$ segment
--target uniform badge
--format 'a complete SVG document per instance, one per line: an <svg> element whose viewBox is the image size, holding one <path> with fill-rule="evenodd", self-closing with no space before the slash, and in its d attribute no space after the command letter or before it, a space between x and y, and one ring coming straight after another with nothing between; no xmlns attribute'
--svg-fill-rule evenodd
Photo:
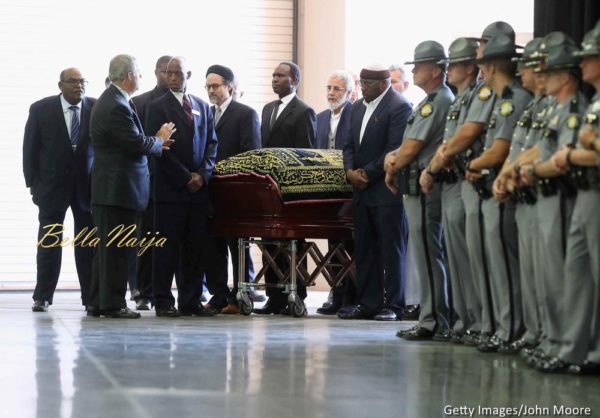
<svg viewBox="0 0 600 418"><path fill-rule="evenodd" d="M490 88L489 87L484 85L484 86L481 87L479 91L479 99L483 101L487 101L492 95L492 92Z"/></svg>
<svg viewBox="0 0 600 418"><path fill-rule="evenodd" d="M567 127L572 130L574 130L578 128L579 126L579 117L576 115L570 115L567 119Z"/></svg>
<svg viewBox="0 0 600 418"><path fill-rule="evenodd" d="M598 122L598 115L593 113L587 113L585 119L586 123L592 125L596 125Z"/></svg>
<svg viewBox="0 0 600 418"><path fill-rule="evenodd" d="M433 113L433 106L430 104L432 103L426 103L421 107L420 111L420 115L424 118L428 117L429 116Z"/></svg>
<svg viewBox="0 0 600 418"><path fill-rule="evenodd" d="M514 110L514 107L511 101L503 101L500 105L500 115L504 117L506 117L512 114Z"/></svg>

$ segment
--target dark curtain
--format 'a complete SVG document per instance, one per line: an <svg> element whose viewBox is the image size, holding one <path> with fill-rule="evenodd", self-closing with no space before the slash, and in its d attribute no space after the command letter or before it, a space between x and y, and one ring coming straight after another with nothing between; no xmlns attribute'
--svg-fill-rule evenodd
<svg viewBox="0 0 600 418"><path fill-rule="evenodd" d="M600 0L534 0L534 37L543 36L552 31L561 31L569 34L579 45L586 32L593 28L593 27L600 18Z"/></svg>

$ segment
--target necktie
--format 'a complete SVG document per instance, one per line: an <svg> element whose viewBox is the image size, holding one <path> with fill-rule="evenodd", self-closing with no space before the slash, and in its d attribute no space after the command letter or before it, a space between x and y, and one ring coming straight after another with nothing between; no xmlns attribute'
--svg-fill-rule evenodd
<svg viewBox="0 0 600 418"><path fill-rule="evenodd" d="M277 118L277 115L279 107L283 102L280 100L279 99L276 103L275 107L271 116L270 123L270 129L272 129L274 125Z"/></svg>
<svg viewBox="0 0 600 418"><path fill-rule="evenodd" d="M222 111L220 107L221 106L216 106L215 117L215 126L217 125L222 115Z"/></svg>
<svg viewBox="0 0 600 418"><path fill-rule="evenodd" d="M183 109L187 117L189 122L193 122L192 106L189 97L186 95L184 95L182 105L183 105Z"/></svg>
<svg viewBox="0 0 600 418"><path fill-rule="evenodd" d="M77 111L78 111L78 107L73 105L68 108L72 112L71 117L71 135L70 139L73 149L75 149L77 145L79 139L80 131L80 126L79 119Z"/></svg>

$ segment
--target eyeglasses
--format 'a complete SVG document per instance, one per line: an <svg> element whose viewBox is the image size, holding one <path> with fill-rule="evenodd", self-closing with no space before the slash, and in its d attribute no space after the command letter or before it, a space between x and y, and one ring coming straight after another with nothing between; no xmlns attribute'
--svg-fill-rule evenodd
<svg viewBox="0 0 600 418"><path fill-rule="evenodd" d="M67 80L61 80L61 82L75 86L78 85L86 86L88 83L88 81L84 79L69 79Z"/></svg>
<svg viewBox="0 0 600 418"><path fill-rule="evenodd" d="M364 87L370 87L379 82L379 80L374 80L360 79L360 85Z"/></svg>
<svg viewBox="0 0 600 418"><path fill-rule="evenodd" d="M219 88L219 87L225 85L223 84L208 84L204 86L207 91L210 90L215 90Z"/></svg>
<svg viewBox="0 0 600 418"><path fill-rule="evenodd" d="M327 92L332 91L336 93L344 92L345 90L345 89L338 86L332 86L326 85L328 86L325 86Z"/></svg>

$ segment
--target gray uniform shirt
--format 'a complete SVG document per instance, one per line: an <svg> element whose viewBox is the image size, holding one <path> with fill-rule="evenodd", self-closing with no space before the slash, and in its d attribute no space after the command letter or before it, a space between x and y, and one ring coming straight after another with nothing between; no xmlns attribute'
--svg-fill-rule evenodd
<svg viewBox="0 0 600 418"><path fill-rule="evenodd" d="M550 114L540 145L540 157L541 161L547 161L562 145L576 145L577 141L577 134L581 125L582 115L584 115L588 102L584 95L578 92L563 103L557 104L554 112Z"/></svg>
<svg viewBox="0 0 600 418"><path fill-rule="evenodd" d="M487 127L490 118L492 113L495 100L495 93L486 85L482 81L478 81L472 90L469 100L468 109L464 123L469 122L482 124ZM474 140L470 147L475 153L475 155L479 154L483 148L486 130L484 130L481 136Z"/></svg>
<svg viewBox="0 0 600 418"><path fill-rule="evenodd" d="M544 104L544 96L537 96L532 99L525 107L521 116L517 122L514 130L509 153L508 161L512 163L518 155L526 149L526 145L531 132L533 131L532 126L533 121L540 106Z"/></svg>
<svg viewBox="0 0 600 418"><path fill-rule="evenodd" d="M407 121L407 126L403 137L425 142L425 144L416 157L416 161L418 161L419 168L425 168L431 158L444 137L444 129L448 110L454 99L454 95L451 91L445 84L441 84L438 88L427 96L415 109Z"/></svg>
<svg viewBox="0 0 600 418"><path fill-rule="evenodd" d="M504 88L501 95L497 97L491 117L488 126L485 143L485 149L490 149L495 139L500 139L510 141L512 140L516 124L522 114L525 107L532 99L532 95L514 80Z"/></svg>
<svg viewBox="0 0 600 418"><path fill-rule="evenodd" d="M544 95L542 96L536 97L537 103L532 110L532 115L531 126L528 132L523 148L525 150L530 149L541 141L548 117L554 110L556 103L554 99Z"/></svg>
<svg viewBox="0 0 600 418"><path fill-rule="evenodd" d="M466 88L463 91L459 92L450 106L447 115L444 133L444 142L451 138L465 121L467 117L473 92L476 86L476 82L473 82Z"/></svg>

